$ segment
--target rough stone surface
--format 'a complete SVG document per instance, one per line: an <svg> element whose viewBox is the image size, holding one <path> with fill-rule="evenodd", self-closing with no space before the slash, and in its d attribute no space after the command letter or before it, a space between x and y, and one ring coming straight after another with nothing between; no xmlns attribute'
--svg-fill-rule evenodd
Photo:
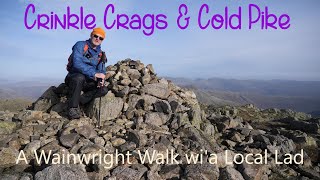
<svg viewBox="0 0 320 180"><path fill-rule="evenodd" d="M101 128L96 127L97 122L100 98L95 98L88 103L80 106L82 118L74 120L67 120L68 87L63 83L56 88L50 87L39 100L35 102L33 108L13 113L9 111L0 111L0 179L139 179L269 179L285 179L289 176L293 179L319 179L319 131L320 119L306 114L289 110L271 108L267 109L260 109L251 104L242 106L208 106L199 103L195 94L190 90L176 86L169 80L157 77L156 73L151 64L146 67L142 62L127 59L106 67L111 76L107 79L105 84L108 89L108 94L101 98ZM78 165L67 165L37 164L33 151L63 155L76 154L88 160L73 159ZM265 149L268 153L267 164L258 165L245 163L226 163L226 152L228 152L227 161L232 162L236 153L244 155L250 153L255 154L264 153ZM298 165L275 164L275 160L282 161L288 153L292 154L299 153L303 149L304 164ZM143 155L154 152L162 164L143 162ZM28 164L14 164L20 150L24 150ZM199 155L197 163L189 163L186 154ZM128 153L132 156L115 159L116 152L124 154ZM176 153L179 164L170 164L170 160ZM109 162L99 162L99 158L93 157L101 155ZM276 160L275 150L279 150ZM109 164L112 159L115 163ZM211 153L217 155L212 157Z"/></svg>
<svg viewBox="0 0 320 180"><path fill-rule="evenodd" d="M12 122L10 122L0 121L0 135L3 134L11 134L16 127L16 123Z"/></svg>
<svg viewBox="0 0 320 180"><path fill-rule="evenodd" d="M75 145L79 138L79 135L75 133L73 133L69 134L60 136L60 139L59 139L62 145L69 148Z"/></svg>
<svg viewBox="0 0 320 180"><path fill-rule="evenodd" d="M218 179L225 180L244 180L244 179L240 172L233 168L234 167L227 166L227 167L222 169L220 174L220 178Z"/></svg>
<svg viewBox="0 0 320 180"><path fill-rule="evenodd" d="M53 165L49 167L48 167L41 171L35 174L35 180L89 180L88 176L87 175L83 170L83 168L79 165Z"/></svg>
<svg viewBox="0 0 320 180"><path fill-rule="evenodd" d="M59 98L58 97L55 93L54 90L57 89L53 86L51 87L43 93L41 97L33 104L34 110L43 111L48 111L51 107L59 102Z"/></svg>
<svg viewBox="0 0 320 180"><path fill-rule="evenodd" d="M6 173L4 174L0 174L0 179L3 180L33 180L33 175L29 173Z"/></svg>
<svg viewBox="0 0 320 180"><path fill-rule="evenodd" d="M162 113L148 113L147 115L146 113L145 122L145 123L152 124L158 126L160 126L164 124L169 120L168 116Z"/></svg>
<svg viewBox="0 0 320 180"><path fill-rule="evenodd" d="M168 85L160 83L156 83L154 84L148 84L143 87L142 90L144 93L149 94L153 96L157 97L161 99L165 99L168 98L168 97L170 93L169 88L168 90Z"/></svg>
<svg viewBox="0 0 320 180"><path fill-rule="evenodd" d="M268 173L269 169L267 165L253 164L248 164L244 162L244 163L240 165L240 171L245 179L256 179L254 180L263 179L268 179Z"/></svg>
<svg viewBox="0 0 320 180"><path fill-rule="evenodd" d="M16 150L12 148L3 148L0 152L0 169L3 168L7 168L15 165L16 163L16 159L18 156L19 152Z"/></svg>
<svg viewBox="0 0 320 180"><path fill-rule="evenodd" d="M136 180L140 180L143 175L146 171L145 170L141 171L134 169L126 167L122 167L120 166L116 168L115 169L112 173L111 179L112 178L121 179Z"/></svg>
<svg viewBox="0 0 320 180"><path fill-rule="evenodd" d="M205 163L207 164L202 164L188 165L185 170L186 175L187 179L218 179L219 177L219 170L217 166L210 164L209 164Z"/></svg>
<svg viewBox="0 0 320 180"><path fill-rule="evenodd" d="M105 95L107 96L102 97L101 102L101 120L109 120L117 118L120 114L123 108L124 103L122 99L117 97L116 97L110 93L110 95ZM99 98L97 98L93 101L92 105L89 106L89 115L91 118L94 117L97 119L98 119L99 106Z"/></svg>

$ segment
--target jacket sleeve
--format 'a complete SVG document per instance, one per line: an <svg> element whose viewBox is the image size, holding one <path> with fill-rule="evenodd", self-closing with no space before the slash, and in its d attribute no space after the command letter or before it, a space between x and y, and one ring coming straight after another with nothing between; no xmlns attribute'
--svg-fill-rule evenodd
<svg viewBox="0 0 320 180"><path fill-rule="evenodd" d="M103 73L105 76L107 72L106 68L106 64L105 63L101 63L100 69L101 67L100 72Z"/></svg>
<svg viewBox="0 0 320 180"><path fill-rule="evenodd" d="M106 67L104 62L101 62L98 67L100 73L106 74Z"/></svg>
<svg viewBox="0 0 320 180"><path fill-rule="evenodd" d="M88 64L90 64L90 60L84 57L83 58L83 53L85 44L80 42L78 42L73 46L72 51L73 49L72 57L73 55L73 68L83 74L92 79L94 79L95 73L96 75L96 68L92 66Z"/></svg>

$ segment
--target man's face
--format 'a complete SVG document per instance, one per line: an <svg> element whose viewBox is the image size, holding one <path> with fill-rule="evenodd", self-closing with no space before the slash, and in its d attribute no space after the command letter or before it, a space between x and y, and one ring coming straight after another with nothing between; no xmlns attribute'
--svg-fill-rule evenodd
<svg viewBox="0 0 320 180"><path fill-rule="evenodd" d="M103 37L99 34L92 34L91 37L91 41L93 45L97 46L101 45L102 41L103 41Z"/></svg>

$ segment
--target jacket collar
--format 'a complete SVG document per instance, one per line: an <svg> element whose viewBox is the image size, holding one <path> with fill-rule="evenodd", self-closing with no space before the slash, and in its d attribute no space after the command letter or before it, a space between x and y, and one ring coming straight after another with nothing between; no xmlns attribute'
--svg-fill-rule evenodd
<svg viewBox="0 0 320 180"><path fill-rule="evenodd" d="M96 49L93 49L92 42L91 44L91 39L87 39L89 40L86 40L86 42L90 48L92 50L96 52L99 52L100 54L101 49L101 45L97 46Z"/></svg>

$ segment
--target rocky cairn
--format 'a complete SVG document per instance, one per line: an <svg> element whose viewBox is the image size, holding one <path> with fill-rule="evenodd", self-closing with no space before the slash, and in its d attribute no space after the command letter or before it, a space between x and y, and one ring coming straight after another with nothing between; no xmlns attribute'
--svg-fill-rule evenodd
<svg viewBox="0 0 320 180"><path fill-rule="evenodd" d="M99 98L94 99L86 105L81 106L83 118L72 120L66 118L68 95L68 87L63 83L57 87L50 87L33 105L29 110L24 110L16 113L10 112L0 112L0 179L34 179L38 180L51 179L166 179L282 179L320 179L319 155L320 119L313 118L306 114L288 110L270 109L262 110L250 105L239 107L213 107L200 105L193 92L179 87L165 79L157 77L152 65L145 65L139 61L127 59L112 66L108 66L107 70L112 76L105 81L109 90L108 94L101 98L101 128L96 127L99 111ZM300 153L304 155L293 159L300 163L303 159L303 164L289 162L289 154L295 155ZM247 161L241 162L241 156L247 157ZM262 154L264 158L258 159L258 154ZM266 160L266 163L258 163Z"/></svg>

